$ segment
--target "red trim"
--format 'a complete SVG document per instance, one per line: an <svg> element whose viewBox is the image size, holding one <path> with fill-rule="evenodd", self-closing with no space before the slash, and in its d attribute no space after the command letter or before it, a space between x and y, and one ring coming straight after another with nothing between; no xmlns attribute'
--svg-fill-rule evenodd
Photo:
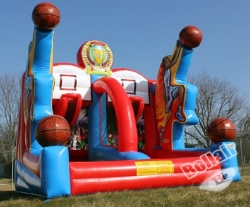
<svg viewBox="0 0 250 207"><path fill-rule="evenodd" d="M55 115L58 115L63 117L68 121L70 126L73 126L75 123L77 119L81 109L82 105L82 98L80 94L70 93L66 93L68 94L62 94L61 98L60 99L53 107L53 111Z"/></svg>
<svg viewBox="0 0 250 207"><path fill-rule="evenodd" d="M142 98L137 96L131 96L128 98L132 101L130 102L139 102L139 107L137 113L136 115L135 113L135 117L136 121L138 121L143 112L144 108L144 102Z"/></svg>
<svg viewBox="0 0 250 207"><path fill-rule="evenodd" d="M202 183L206 178L211 176L221 171L219 170L211 170L211 171L199 173L196 177L191 179L187 179L185 175L182 173L171 175L168 174L156 176L135 176L121 177L103 178L99 178L79 179L71 180L71 195L82 194L101 192L116 191L129 190L144 189L151 188L170 187L183 186L198 185Z"/></svg>
<svg viewBox="0 0 250 207"><path fill-rule="evenodd" d="M119 152L136 151L137 151L137 146L138 142L137 137L137 132L135 119L134 115L133 108L127 94L121 85L118 81L110 77L102 77L93 83L93 89L96 93L100 94L104 92L108 94L112 101L115 111L117 119L118 129L118 142L119 140L118 150Z"/></svg>
<svg viewBox="0 0 250 207"><path fill-rule="evenodd" d="M205 165L210 167L209 171L197 165L195 172L188 168L183 168L183 163L195 163L200 157L182 158L165 159L155 160L157 159L149 160L144 160L137 161L133 160L119 161L86 162L70 162L69 166L70 170L71 193L74 194L93 193L98 192L112 191L134 189L154 188L180 186L200 184L209 176L221 171L220 163L211 156L206 161ZM138 175L138 168L135 163L138 162L155 162L171 161L174 172L153 174ZM189 173L194 174L192 177L188 177ZM211 167L211 161L213 165Z"/></svg>
<svg viewBox="0 0 250 207"><path fill-rule="evenodd" d="M17 148L16 149L16 156L19 161L22 162L23 158L23 156L25 149L25 128L24 115L24 111L25 89L25 72L22 77L22 87L21 96L19 112L18 127L18 135L16 143Z"/></svg>
<svg viewBox="0 0 250 207"><path fill-rule="evenodd" d="M144 120L145 138L145 152L149 157L153 157L153 151L155 146L160 146L160 142L159 135L157 127L156 117L155 110L155 96L149 89L150 94L149 99L150 97L150 105L145 105L144 110ZM153 84L149 83L149 87L152 87L152 85Z"/></svg>
<svg viewBox="0 0 250 207"><path fill-rule="evenodd" d="M78 65L84 68L86 67L83 60L82 55L82 50L84 46L87 42L90 42L88 41L87 41L83 43L78 50L77 55L77 61Z"/></svg>

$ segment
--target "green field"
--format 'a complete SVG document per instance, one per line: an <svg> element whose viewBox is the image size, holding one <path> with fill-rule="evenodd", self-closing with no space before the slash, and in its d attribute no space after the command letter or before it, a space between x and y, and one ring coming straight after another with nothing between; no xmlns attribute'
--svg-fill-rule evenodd
<svg viewBox="0 0 250 207"><path fill-rule="evenodd" d="M219 192L205 191L196 186L186 187L167 188L155 189L149 189L133 191L111 192L91 194L91 195L72 196L47 200L37 196L22 194L16 192L12 189L11 180L4 179L0 179L0 206L16 206L20 207L47 206L55 207L68 206L81 207L79 206L104 207L129 207L140 206L151 207L155 206L160 207L170 207L174 206L178 207L180 206L191 207L214 206L218 207L222 206L237 207L246 207L250 205L250 172L248 175L244 175L241 182L231 183L229 187L224 190ZM245 169L246 173L250 169Z"/></svg>

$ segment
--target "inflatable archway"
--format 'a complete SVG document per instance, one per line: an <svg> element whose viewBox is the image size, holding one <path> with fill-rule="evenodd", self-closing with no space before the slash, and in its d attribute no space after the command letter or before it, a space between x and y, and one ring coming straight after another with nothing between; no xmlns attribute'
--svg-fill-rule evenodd
<svg viewBox="0 0 250 207"><path fill-rule="evenodd" d="M178 39L172 57L175 61L171 68L171 86L173 91L183 86L183 97L182 101L172 98L170 108L165 96L166 86L163 82L167 80L163 63L161 63L157 80L150 80L134 70L123 68L112 68L113 55L111 50L106 43L96 40L88 41L81 45L77 53L77 63L53 63L53 45L54 33L53 29L43 29L35 25L32 43L29 50L27 67L22 79L22 98L20 105L15 174L15 183L16 191L38 195L48 198L89 193L120 190L196 185L200 185L208 178L218 173L222 176L222 169L228 167L233 167L236 172L233 182L241 179L238 170L235 147L234 142L226 142L214 145L209 149L186 149L184 145L184 126L195 124L199 121L194 111L197 92L197 87L186 82L186 77L194 49L185 48ZM61 144L42 147L38 141L35 134L36 128L44 117L52 116L55 115L65 117L72 131L71 137L66 145ZM221 165L222 160L228 164Z"/></svg>

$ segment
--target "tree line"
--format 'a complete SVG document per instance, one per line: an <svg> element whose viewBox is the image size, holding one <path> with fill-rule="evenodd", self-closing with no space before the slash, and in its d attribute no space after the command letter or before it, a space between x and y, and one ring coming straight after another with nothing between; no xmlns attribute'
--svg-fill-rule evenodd
<svg viewBox="0 0 250 207"><path fill-rule="evenodd" d="M185 134L187 145L195 147L195 146L208 148L211 144L211 142L207 135L207 128L213 119L220 117L228 118L234 122L237 128L237 136L236 140L244 136L242 143L245 158L250 161L250 150L248 150L250 146L250 137L248 136L250 133L250 104L248 104L244 94L241 93L240 89L233 85L233 83L210 76L206 72L188 77L188 82L198 86L198 94L196 104L196 113L199 118L199 123L196 125L186 127ZM12 158L11 151L15 148L17 132L19 107L21 91L21 75L17 75L5 74L0 77L0 163L10 162ZM189 140L193 140L195 144L189 142Z"/></svg>
<svg viewBox="0 0 250 207"><path fill-rule="evenodd" d="M16 75L5 74L0 77L0 163L7 163L11 161L12 157L12 152L15 147L17 134L18 118L20 100L21 90L21 78L19 75L15 76Z"/></svg>

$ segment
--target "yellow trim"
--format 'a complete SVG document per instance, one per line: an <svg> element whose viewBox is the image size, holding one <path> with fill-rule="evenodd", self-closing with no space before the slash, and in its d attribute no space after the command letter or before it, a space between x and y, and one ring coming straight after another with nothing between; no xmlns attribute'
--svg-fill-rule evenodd
<svg viewBox="0 0 250 207"><path fill-rule="evenodd" d="M169 160L170 161L141 161L135 162L136 168L137 177L138 176L154 175L167 174L173 174L174 172L174 166L173 162Z"/></svg>
<svg viewBox="0 0 250 207"><path fill-rule="evenodd" d="M99 69L93 69L89 66L85 68L85 72L88 74L92 74L105 75L109 76L112 75L112 71L108 68L102 69L97 70Z"/></svg>
<svg viewBox="0 0 250 207"><path fill-rule="evenodd" d="M36 34L36 31L34 27L33 37L31 49L29 52L28 59L28 76L32 76L34 75L33 72L34 54L35 50Z"/></svg>
<svg viewBox="0 0 250 207"><path fill-rule="evenodd" d="M51 75L53 72L53 65L54 51L54 33L53 33L51 38L52 38L51 52L50 57L50 71L49 71Z"/></svg>

